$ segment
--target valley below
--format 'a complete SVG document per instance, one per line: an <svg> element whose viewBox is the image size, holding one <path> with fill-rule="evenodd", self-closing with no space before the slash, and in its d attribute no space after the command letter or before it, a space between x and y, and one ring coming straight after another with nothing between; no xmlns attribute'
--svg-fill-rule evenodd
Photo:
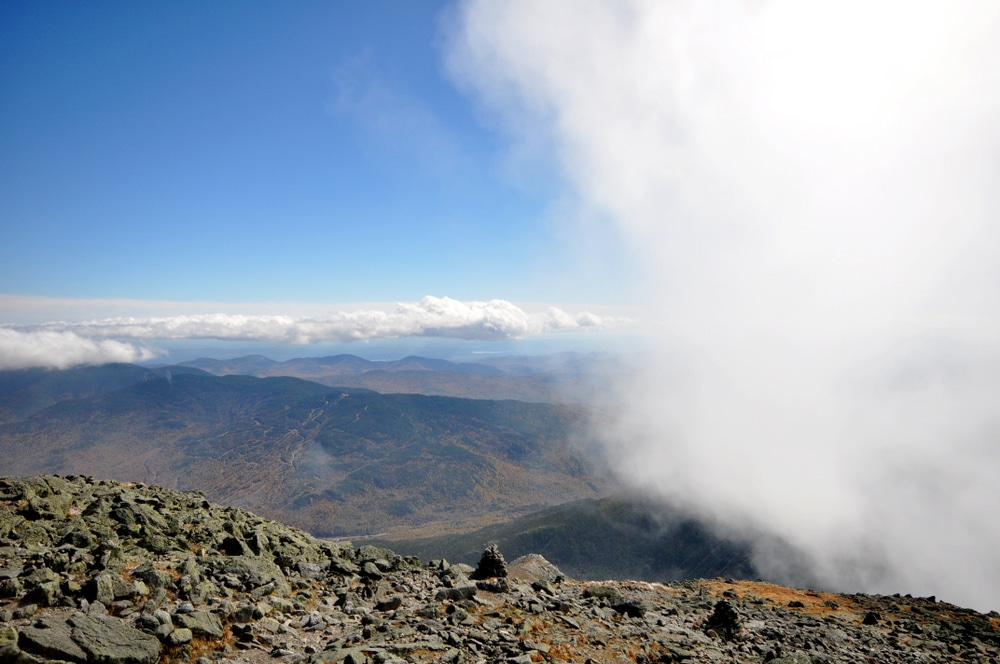
<svg viewBox="0 0 1000 664"><path fill-rule="evenodd" d="M0 404L10 415L0 426L5 453L0 472L7 475L80 474L204 491L212 499L285 521L321 536L430 535L466 530L571 500L604 495L614 485L575 444L585 436L586 414L580 407L509 400L479 400L409 394L382 394L361 388L335 388L290 377L215 376L196 369L145 370L128 364L79 369L67 374L7 375L3 383L10 386Z"/></svg>

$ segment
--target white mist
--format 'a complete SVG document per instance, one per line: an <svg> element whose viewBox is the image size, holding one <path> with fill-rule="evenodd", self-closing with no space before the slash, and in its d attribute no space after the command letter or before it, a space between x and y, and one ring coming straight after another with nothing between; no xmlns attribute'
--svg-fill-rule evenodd
<svg viewBox="0 0 1000 664"><path fill-rule="evenodd" d="M601 433L623 476L729 529L781 540L798 549L811 577L840 589L929 594L984 610L1000 608L1000 323L1000 19L996 2L516 2L484 0L461 4L450 37L449 61L453 72L527 152L546 147L575 195L580 217L608 219L625 236L645 268L650 362L620 389L612 409L618 415ZM758 563L778 577L791 569L762 543Z"/></svg>

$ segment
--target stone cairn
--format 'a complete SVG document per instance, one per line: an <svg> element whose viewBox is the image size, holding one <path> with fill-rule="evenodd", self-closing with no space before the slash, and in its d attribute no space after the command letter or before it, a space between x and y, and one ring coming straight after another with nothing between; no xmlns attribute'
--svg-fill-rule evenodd
<svg viewBox="0 0 1000 664"><path fill-rule="evenodd" d="M507 564L496 543L491 543L484 551L476 569L470 578L477 580L484 580L494 578L506 578L508 574Z"/></svg>

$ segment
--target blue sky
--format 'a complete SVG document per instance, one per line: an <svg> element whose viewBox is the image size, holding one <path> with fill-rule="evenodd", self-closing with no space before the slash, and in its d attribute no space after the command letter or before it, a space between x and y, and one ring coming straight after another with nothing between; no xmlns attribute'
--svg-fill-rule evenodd
<svg viewBox="0 0 1000 664"><path fill-rule="evenodd" d="M316 315L358 303L417 302L427 296L473 303L501 299L535 312L556 305L576 313L627 309L629 270L604 240L601 250L580 252L560 206L566 194L558 172L544 156L519 159L496 119L459 88L444 63L455 7L443 2L306 2L127 3L10 2L0 7L0 231L0 294L4 294L0 323L19 324L137 315L179 315L217 312Z"/></svg>

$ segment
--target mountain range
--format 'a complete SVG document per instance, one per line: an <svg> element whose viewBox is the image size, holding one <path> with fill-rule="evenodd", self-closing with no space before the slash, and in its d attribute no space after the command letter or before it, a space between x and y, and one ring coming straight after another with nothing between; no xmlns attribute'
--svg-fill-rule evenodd
<svg viewBox="0 0 1000 664"><path fill-rule="evenodd" d="M571 500L604 495L613 485L577 443L584 440L587 413L575 406L507 400L480 400L410 394L382 394L362 388L329 386L292 377L216 376L193 367L146 368L130 365L109 365L62 371L0 371L0 438L4 451L0 475L82 474L203 491L214 500L253 510L325 536L389 534L414 536L466 530ZM359 365L356 361L343 357L319 364Z"/></svg>
<svg viewBox="0 0 1000 664"><path fill-rule="evenodd" d="M458 362L414 356L390 361L374 361L347 354L313 358L298 358L279 362L260 355L253 355L226 360L203 358L182 363L186 367L201 369L214 375L291 376L335 387L361 387L384 393L406 393L480 399L510 399L529 402L584 404L591 401L603 382L623 371L622 360L608 354L567 352L541 356L486 356L476 362Z"/></svg>

